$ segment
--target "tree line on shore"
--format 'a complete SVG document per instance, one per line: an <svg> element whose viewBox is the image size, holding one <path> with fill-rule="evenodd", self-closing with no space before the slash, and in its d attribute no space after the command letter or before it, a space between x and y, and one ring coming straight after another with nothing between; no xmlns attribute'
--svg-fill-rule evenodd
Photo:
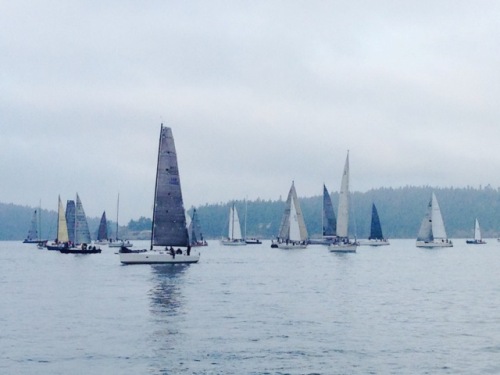
<svg viewBox="0 0 500 375"><path fill-rule="evenodd" d="M355 192L351 194L350 227L353 235L359 238L367 238L369 234L372 202L377 206L384 234L388 238L416 238L433 190L439 201L449 238L472 238L475 217L479 219L484 237L497 237L500 232L500 190L489 186L477 188L436 188L427 186L419 187L409 186L397 188L378 188L363 192ZM252 200L246 201L242 199L218 204L206 204L196 208L204 237L208 239L220 238L227 235L229 206L234 202L239 214L242 227L242 232L246 232L247 237L272 238L277 235L285 204L285 200ZM5 203L0 203L0 240L22 240L27 234L34 208ZM300 203L310 238L321 236L322 228L322 195L310 197L299 197ZM151 229L151 218L140 217L119 228L120 237L132 239L148 239L148 233ZM56 211L41 210L43 219L41 226L42 237L54 239L56 230ZM90 230L93 236L97 231L100 218L88 218ZM115 238L116 223L108 221L109 238ZM332 192L331 196L335 211L337 210L338 192ZM193 212L191 207L187 212Z"/></svg>

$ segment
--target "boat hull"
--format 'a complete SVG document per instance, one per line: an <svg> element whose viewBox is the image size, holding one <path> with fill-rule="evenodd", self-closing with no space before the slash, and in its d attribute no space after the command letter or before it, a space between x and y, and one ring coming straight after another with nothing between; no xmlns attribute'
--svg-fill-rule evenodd
<svg viewBox="0 0 500 375"><path fill-rule="evenodd" d="M434 248L449 247L453 247L453 245L452 241L446 240L448 241L437 241L431 242L421 241L417 241L416 244L417 247L426 248Z"/></svg>
<svg viewBox="0 0 500 375"><path fill-rule="evenodd" d="M70 249L61 249L60 252L64 254L92 254L101 253L101 249L74 249L68 248Z"/></svg>
<svg viewBox="0 0 500 375"><path fill-rule="evenodd" d="M222 240L220 241L221 245L228 246L244 246L248 244L243 240Z"/></svg>
<svg viewBox="0 0 500 375"><path fill-rule="evenodd" d="M133 243L132 243L128 241L113 241L115 242L110 242L108 243L108 247L114 248L127 247L133 247Z"/></svg>
<svg viewBox="0 0 500 375"><path fill-rule="evenodd" d="M486 244L486 242L482 240L466 240L466 243L469 244Z"/></svg>
<svg viewBox="0 0 500 375"><path fill-rule="evenodd" d="M161 251L148 251L144 252L138 253L133 252L129 253L119 253L120 259L121 264L182 264L197 263L200 258L200 254L185 255L183 254L177 254L173 257L169 252Z"/></svg>
<svg viewBox="0 0 500 375"><path fill-rule="evenodd" d="M307 248L307 244L299 243L293 244L295 243L278 243L277 246L280 249L290 250L295 249L305 249Z"/></svg>
<svg viewBox="0 0 500 375"><path fill-rule="evenodd" d="M250 245L257 244L263 244L261 243L263 242L258 239L247 239L246 238L245 243Z"/></svg>
<svg viewBox="0 0 500 375"><path fill-rule="evenodd" d="M385 246L390 245L390 242L387 240L366 240L364 241L359 241L359 245L362 246L376 246L374 247L381 246Z"/></svg>
<svg viewBox="0 0 500 375"><path fill-rule="evenodd" d="M331 252L342 253L355 253L357 249L358 244L356 243L349 243L345 244L330 244L327 249Z"/></svg>

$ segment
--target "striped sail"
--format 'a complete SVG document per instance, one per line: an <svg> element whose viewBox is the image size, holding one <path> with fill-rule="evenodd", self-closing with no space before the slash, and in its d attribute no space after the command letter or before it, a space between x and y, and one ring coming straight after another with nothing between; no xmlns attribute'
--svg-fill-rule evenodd
<svg viewBox="0 0 500 375"><path fill-rule="evenodd" d="M155 190L153 216L152 246L188 246L189 242L185 213L182 196L180 179L175 146L171 128L163 126L162 123L159 141L156 181Z"/></svg>
<svg viewBox="0 0 500 375"><path fill-rule="evenodd" d="M87 244L91 243L90 233L86 217L81 200L77 193L76 197L75 218L75 244L81 244L85 243Z"/></svg>

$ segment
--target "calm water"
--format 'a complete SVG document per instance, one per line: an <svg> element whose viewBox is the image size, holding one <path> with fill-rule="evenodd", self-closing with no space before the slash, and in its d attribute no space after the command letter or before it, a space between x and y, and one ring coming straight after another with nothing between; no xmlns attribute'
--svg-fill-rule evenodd
<svg viewBox="0 0 500 375"><path fill-rule="evenodd" d="M413 240L393 240L391 246L383 248L360 247L357 254L336 255L321 246L311 246L305 250L287 251L270 248L269 243L238 248L221 247L214 241L200 250L202 256L199 264L184 266L121 265L114 249L103 248L102 255L69 255L39 250L35 246L13 242L0 242L0 374L330 374L500 374L500 243L493 239L483 246L466 245L464 240L455 240L455 248L432 250L416 249Z"/></svg>

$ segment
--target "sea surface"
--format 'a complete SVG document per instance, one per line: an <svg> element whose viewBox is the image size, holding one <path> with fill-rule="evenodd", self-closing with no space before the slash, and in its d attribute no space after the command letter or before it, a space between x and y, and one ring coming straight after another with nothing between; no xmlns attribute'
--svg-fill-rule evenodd
<svg viewBox="0 0 500 375"><path fill-rule="evenodd" d="M392 240L390 246L377 248L362 246L356 254L335 254L318 244L303 250L270 249L270 242L234 248L220 246L217 241L209 241L209 247L194 249L202 254L200 263L190 265L121 265L114 249L103 246L102 254L72 255L37 249L34 245L0 241L0 374L500 374L500 243L491 238L486 245L466 245L464 239L457 239L453 248L428 250L416 248L414 240ZM135 248L147 247L147 243L135 241Z"/></svg>

